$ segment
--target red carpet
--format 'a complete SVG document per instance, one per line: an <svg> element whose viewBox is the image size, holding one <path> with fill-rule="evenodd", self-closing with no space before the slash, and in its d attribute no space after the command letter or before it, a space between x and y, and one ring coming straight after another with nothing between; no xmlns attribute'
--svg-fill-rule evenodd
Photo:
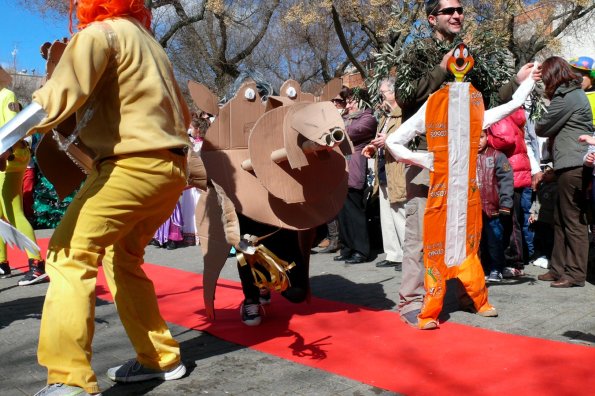
<svg viewBox="0 0 595 396"><path fill-rule="evenodd" d="M167 321L189 328L206 331L220 338L305 365L317 368L385 389L409 395L537 395L588 394L595 384L592 366L595 361L595 348L484 330L448 322L435 331L417 331L402 323L395 312L374 310L354 305L313 298L311 304L291 304L278 295L273 294L273 303L266 308L267 315L260 327L247 327L240 322L238 307L242 297L240 283L221 280L217 291L216 310L218 317L213 324L205 320L202 299L202 277L196 274L149 264L143 266L149 276L154 279L162 313ZM101 271L97 286L98 298L112 300Z"/></svg>

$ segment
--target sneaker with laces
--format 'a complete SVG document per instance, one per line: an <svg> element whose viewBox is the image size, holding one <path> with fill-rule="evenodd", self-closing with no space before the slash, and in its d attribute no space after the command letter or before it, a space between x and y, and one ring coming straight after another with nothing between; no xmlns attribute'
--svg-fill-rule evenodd
<svg viewBox="0 0 595 396"><path fill-rule="evenodd" d="M186 372L184 364L180 362L178 366L166 371L150 369L140 364L135 358L122 365L111 368L107 371L107 375L112 381L126 383L138 382L156 379L165 381L178 379L184 376Z"/></svg>
<svg viewBox="0 0 595 396"><path fill-rule="evenodd" d="M10 277L11 273L11 269L8 262L5 261L5 262L0 263L0 278L2 279Z"/></svg>
<svg viewBox="0 0 595 396"><path fill-rule="evenodd" d="M503 275L497 270L492 270L487 278L487 281L490 282L501 282L503 278Z"/></svg>
<svg viewBox="0 0 595 396"><path fill-rule="evenodd" d="M34 396L92 396L83 389L78 387L59 383L57 384L52 384L47 386L35 394ZM101 392L96 394L93 394L93 396L101 396Z"/></svg>
<svg viewBox="0 0 595 396"><path fill-rule="evenodd" d="M525 275L523 270L517 268L509 267L505 267L503 270L502 274L503 278L507 278L505 279L523 276Z"/></svg>
<svg viewBox="0 0 595 396"><path fill-rule="evenodd" d="M41 283L49 280L47 273L45 271L45 263L43 260L29 259L29 270L24 277L19 280L18 285L20 286L33 285L31 284Z"/></svg>
<svg viewBox="0 0 595 396"><path fill-rule="evenodd" d="M250 300L246 299L241 305L240 309L241 319L243 323L249 326L258 326L261 322L262 319L260 313L261 305Z"/></svg>
<svg viewBox="0 0 595 396"><path fill-rule="evenodd" d="M264 289L260 289L259 301L261 305L267 305L271 303L271 293L269 289L263 288Z"/></svg>

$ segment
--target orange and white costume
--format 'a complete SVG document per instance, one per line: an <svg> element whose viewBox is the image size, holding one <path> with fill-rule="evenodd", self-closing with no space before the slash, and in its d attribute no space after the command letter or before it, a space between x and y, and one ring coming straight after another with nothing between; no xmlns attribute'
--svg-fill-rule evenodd
<svg viewBox="0 0 595 396"><path fill-rule="evenodd" d="M481 130L505 117L521 106L535 84L532 78L527 78L521 85L509 103L485 111L481 94L470 83L456 82L449 84L433 94L423 106L395 132L386 139L386 146L398 161L430 169L430 188L424 219L424 257L425 277L424 282L426 293L423 306L418 318L419 329L437 327L437 319L441 310L446 289L446 279L459 278L473 301L477 312L484 313L494 309L488 302L483 270L478 256L478 251L481 233L481 202L476 181L476 158ZM425 134L428 142L428 152L412 152L406 145L416 136Z"/></svg>

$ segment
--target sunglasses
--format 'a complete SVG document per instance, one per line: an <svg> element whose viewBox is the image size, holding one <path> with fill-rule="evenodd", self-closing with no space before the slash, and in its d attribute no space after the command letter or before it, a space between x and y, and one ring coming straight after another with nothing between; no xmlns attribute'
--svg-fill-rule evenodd
<svg viewBox="0 0 595 396"><path fill-rule="evenodd" d="M331 102L334 103L344 104L345 102L345 100L339 99L332 99Z"/></svg>
<svg viewBox="0 0 595 396"><path fill-rule="evenodd" d="M437 11L435 14L436 15L451 15L451 16L456 12L460 15L462 15L464 12L463 7L448 7Z"/></svg>

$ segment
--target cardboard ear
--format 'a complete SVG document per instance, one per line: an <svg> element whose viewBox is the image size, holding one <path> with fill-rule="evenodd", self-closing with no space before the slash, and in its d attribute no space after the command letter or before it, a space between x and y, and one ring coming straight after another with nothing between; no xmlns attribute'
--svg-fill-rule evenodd
<svg viewBox="0 0 595 396"><path fill-rule="evenodd" d="M342 79L338 78L334 78L327 83L322 89L319 96L316 97L316 102L329 101L340 93L343 85Z"/></svg>
<svg viewBox="0 0 595 396"><path fill-rule="evenodd" d="M191 96L194 102L199 109L216 117L219 113L218 100L216 96L205 86L199 83L192 81L188 81L188 88Z"/></svg>
<svg viewBox="0 0 595 396"><path fill-rule="evenodd" d="M67 46L67 42L55 40L48 49L47 53L46 74L48 79L50 78L62 55Z"/></svg>

